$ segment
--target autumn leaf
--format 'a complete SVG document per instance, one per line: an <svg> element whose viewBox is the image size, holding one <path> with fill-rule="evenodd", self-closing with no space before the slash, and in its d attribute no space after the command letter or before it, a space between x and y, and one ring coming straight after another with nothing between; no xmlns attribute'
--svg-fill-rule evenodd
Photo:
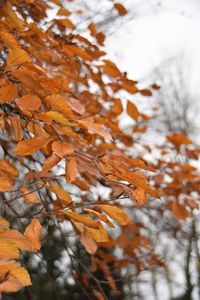
<svg viewBox="0 0 200 300"><path fill-rule="evenodd" d="M17 262L13 261L0 261L0 277L5 274L9 274L8 278L9 279L1 283L0 284L0 292L11 292L18 291L20 288L31 285L31 280L29 275L26 269L19 265Z"/></svg>
<svg viewBox="0 0 200 300"><path fill-rule="evenodd" d="M15 148L15 150L14 150L16 155L21 155L23 156L30 155L42 149L49 141L49 140L46 136L46 138L43 136L40 136L26 140L23 140L18 143Z"/></svg>
<svg viewBox="0 0 200 300"><path fill-rule="evenodd" d="M38 197L35 193L25 186L21 186L20 189L20 191L22 194L26 203L29 204L39 204L40 202L39 198Z"/></svg>
<svg viewBox="0 0 200 300"><path fill-rule="evenodd" d="M134 104L128 100L127 103L127 112L130 117L137 121L137 120L139 116L139 112L136 106L134 105L136 104Z"/></svg>
<svg viewBox="0 0 200 300"><path fill-rule="evenodd" d="M114 6L116 10L117 10L119 15L122 16L126 15L127 13L127 11L125 7L120 3L115 3Z"/></svg>
<svg viewBox="0 0 200 300"><path fill-rule="evenodd" d="M42 231L42 227L40 223L37 219L33 219L30 224L26 227L24 234L24 237L30 242L32 251L36 251L40 249L41 248L41 244L40 239Z"/></svg>
<svg viewBox="0 0 200 300"><path fill-rule="evenodd" d="M66 178L67 182L71 183L71 182L75 181L75 178L76 180L78 170L77 169L77 165L76 158L74 156L70 156L66 158Z"/></svg>
<svg viewBox="0 0 200 300"><path fill-rule="evenodd" d="M6 228L9 228L10 225L8 221L2 217L0 215L0 229L4 228L8 229Z"/></svg>
<svg viewBox="0 0 200 300"><path fill-rule="evenodd" d="M48 122L51 123L53 121L55 121L62 124L71 126L76 124L73 123L68 121L68 119L67 119L60 113L56 111L49 111L45 113L41 113L37 114L38 119L42 120L48 123Z"/></svg>
<svg viewBox="0 0 200 300"><path fill-rule="evenodd" d="M177 201L176 199L174 202L173 200L172 208L172 212L175 219L180 220L184 220L189 217L191 217L191 213L187 210L183 204L179 203L178 199Z"/></svg>
<svg viewBox="0 0 200 300"><path fill-rule="evenodd" d="M62 158L66 155L72 155L74 151L74 147L70 144L62 142L54 141L52 144L52 149L57 156L61 158Z"/></svg>
<svg viewBox="0 0 200 300"><path fill-rule="evenodd" d="M105 223L112 228L116 227L108 220L107 216L100 213L99 212L89 208L88 208L83 209L87 212L88 212L95 216Z"/></svg>
<svg viewBox="0 0 200 300"><path fill-rule="evenodd" d="M22 111L31 111L38 110L42 104L40 98L36 95L26 94L28 95L24 95L24 96L17 99L16 98L16 102L19 107Z"/></svg>
<svg viewBox="0 0 200 300"><path fill-rule="evenodd" d="M73 117L73 114L70 105L68 103L67 99L66 99L62 96L58 94L52 94L52 95L45 97L44 101L50 106L57 111L58 111L64 114L69 117Z"/></svg>
<svg viewBox="0 0 200 300"><path fill-rule="evenodd" d="M51 169L59 163L61 159L60 157L53 153L53 154L46 159L43 165L43 170L45 171L49 171Z"/></svg>
<svg viewBox="0 0 200 300"><path fill-rule="evenodd" d="M30 244L22 234L18 231L14 229L5 228L1 228L0 233L0 242L5 246L7 245L9 249L2 255L5 255L6 254L8 259L13 258L18 258L19 252L18 250L27 251L31 251L31 247ZM9 256L9 252L10 250L16 252L17 257L11 257ZM2 252L3 250L3 246L2 246L1 250Z"/></svg>
<svg viewBox="0 0 200 300"><path fill-rule="evenodd" d="M19 175L19 173L17 169L14 165L9 162L10 161L0 159L0 169L4 172L11 176L16 177L20 176Z"/></svg>
<svg viewBox="0 0 200 300"><path fill-rule="evenodd" d="M192 144L192 142L186 135L181 133L182 134L174 134L170 136L167 136L168 141L169 141L174 144L174 145L179 146L182 144L189 145L187 144Z"/></svg>
<svg viewBox="0 0 200 300"><path fill-rule="evenodd" d="M21 125L21 120L20 120L15 116L10 116L7 118L9 118L11 125L15 141L19 142L19 141L23 139L24 133L24 132Z"/></svg>
<svg viewBox="0 0 200 300"><path fill-rule="evenodd" d="M105 243L110 242L110 239L106 231L102 225L100 223L98 228L96 228L89 226L85 227L86 234L92 238L92 239L98 243Z"/></svg>
<svg viewBox="0 0 200 300"><path fill-rule="evenodd" d="M32 60L31 58L26 51L20 48L13 48L11 49L10 49L7 61L7 66L19 65L27 62L32 62Z"/></svg>
<svg viewBox="0 0 200 300"><path fill-rule="evenodd" d="M97 33L95 24L94 23L90 23L88 26L88 28L90 31L91 36L95 37Z"/></svg>
<svg viewBox="0 0 200 300"><path fill-rule="evenodd" d="M146 204L147 200L146 194L145 190L139 187L137 187L137 188L133 190L132 189L128 189L130 190L128 191L131 198L140 206L144 206Z"/></svg>
<svg viewBox="0 0 200 300"><path fill-rule="evenodd" d="M143 89L139 91L141 95L146 96L152 96L152 92L150 90L146 89Z"/></svg>
<svg viewBox="0 0 200 300"><path fill-rule="evenodd" d="M0 255L1 259L7 260L10 259L19 259L19 249L16 245L12 243L12 241L4 239L6 240L4 240L0 239L1 245L0 251Z"/></svg>
<svg viewBox="0 0 200 300"><path fill-rule="evenodd" d="M93 122L92 119L88 118L89 119L80 120L78 121L80 125L81 125L87 128L88 132L91 134L96 134L104 138L105 139L109 140L107 141L112 141L112 137L110 133L104 129L103 128L101 125Z"/></svg>
<svg viewBox="0 0 200 300"><path fill-rule="evenodd" d="M0 88L0 103L11 102L13 102L18 95L18 92L16 86L11 84L8 84Z"/></svg>
<svg viewBox="0 0 200 300"><path fill-rule="evenodd" d="M109 60L102 60L104 61L104 65L102 66L102 70L107 74L110 76L116 77L120 77L121 75L121 73L114 63Z"/></svg>
<svg viewBox="0 0 200 300"><path fill-rule="evenodd" d="M61 212L63 213L71 219L75 221L83 224L89 227L96 228L98 229L99 227L99 223L87 215L79 214L79 213L67 210L65 210Z"/></svg>
<svg viewBox="0 0 200 300"><path fill-rule="evenodd" d="M97 208L102 210L111 218L116 221L121 225L127 225L132 223L130 219L124 211L119 207L112 205L102 204L100 204L96 206Z"/></svg>
<svg viewBox="0 0 200 300"><path fill-rule="evenodd" d="M103 45L106 37L105 37L104 33L100 32L99 31L96 35L96 39L98 43L98 44Z"/></svg>
<svg viewBox="0 0 200 300"><path fill-rule="evenodd" d="M0 191L3 192L8 192L12 190L14 185L14 182L12 178L10 178L8 174L2 171L0 171Z"/></svg>
<svg viewBox="0 0 200 300"><path fill-rule="evenodd" d="M4 31L0 31L0 39L3 40L4 43L9 47L13 48L17 48L19 45L17 40L14 35L8 32Z"/></svg>
<svg viewBox="0 0 200 300"><path fill-rule="evenodd" d="M59 199L63 201L63 203L67 206L71 204L72 202L72 200L69 194L61 187L57 184L55 183L51 183L50 186L52 191L56 194Z"/></svg>
<svg viewBox="0 0 200 300"><path fill-rule="evenodd" d="M83 245L88 253L91 254L95 254L97 250L98 247L96 243L91 237L86 235L87 234L82 233L80 237L80 240Z"/></svg>

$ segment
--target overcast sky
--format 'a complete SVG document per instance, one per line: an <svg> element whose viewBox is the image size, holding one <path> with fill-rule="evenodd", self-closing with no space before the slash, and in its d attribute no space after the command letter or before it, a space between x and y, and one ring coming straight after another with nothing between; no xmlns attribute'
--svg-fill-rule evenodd
<svg viewBox="0 0 200 300"><path fill-rule="evenodd" d="M138 79L145 76L162 61L168 57L179 55L183 53L191 64L196 66L195 69L195 80L199 79L200 56L200 0L163 0L162 8L159 12L145 15L128 22L120 29L107 38L106 47L114 59L121 68L123 70L127 70L130 77ZM126 1L131 5L131 0Z"/></svg>

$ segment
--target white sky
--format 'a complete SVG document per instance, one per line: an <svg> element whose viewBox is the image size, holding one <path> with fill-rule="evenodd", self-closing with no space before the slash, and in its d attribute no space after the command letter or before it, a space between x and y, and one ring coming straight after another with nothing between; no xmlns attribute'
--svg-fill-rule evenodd
<svg viewBox="0 0 200 300"><path fill-rule="evenodd" d="M196 65L195 72L195 80L199 79L200 55L200 0L163 0L163 9L157 14L149 14L145 16L134 19L128 22L123 27L107 38L106 47L109 54L111 54L118 66L124 71L126 70L131 78L136 79L142 78L147 75L150 71L166 58L180 53L184 53L192 65ZM127 1L131 4L131 0Z"/></svg>

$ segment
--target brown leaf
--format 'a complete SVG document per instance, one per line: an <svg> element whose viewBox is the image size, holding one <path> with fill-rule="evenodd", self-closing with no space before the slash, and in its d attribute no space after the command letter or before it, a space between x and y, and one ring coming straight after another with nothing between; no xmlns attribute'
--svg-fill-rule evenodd
<svg viewBox="0 0 200 300"><path fill-rule="evenodd" d="M94 23L90 23L88 26L88 28L90 31L91 36L95 37L97 33L96 29L96 25L95 27Z"/></svg>
<svg viewBox="0 0 200 300"><path fill-rule="evenodd" d="M137 121L139 114L139 112L136 106L134 105L136 104L134 104L128 100L127 103L127 112L130 117Z"/></svg>
<svg viewBox="0 0 200 300"><path fill-rule="evenodd" d="M43 168L44 171L48 171L58 164L60 162L61 158L55 154L53 153L52 155L48 157L44 163Z"/></svg>
<svg viewBox="0 0 200 300"><path fill-rule="evenodd" d="M7 273L9 274L8 278L9 279L4 282L0 284L0 292L12 292L17 291L22 287L31 285L31 280L29 275L26 269L19 265L17 262L13 261L0 261L0 277L5 274Z"/></svg>
<svg viewBox="0 0 200 300"><path fill-rule="evenodd" d="M67 115L69 117L73 117L73 113L69 104L68 105L68 101L62 96L58 94L52 94L52 95L45 97L44 101L50 106L54 109L62 113Z"/></svg>
<svg viewBox="0 0 200 300"><path fill-rule="evenodd" d="M32 62L32 60L31 58L25 50L18 48L12 48L11 50L10 48L9 54L7 60L7 66L19 65L27 62Z"/></svg>
<svg viewBox="0 0 200 300"><path fill-rule="evenodd" d="M141 187L136 188L135 190L129 189L129 194L132 199L140 206L144 206L146 204L147 200L146 194L144 189L140 188Z"/></svg>
<svg viewBox="0 0 200 300"><path fill-rule="evenodd" d="M71 211L67 210L63 210L65 211L61 211L71 219L75 221L83 224L89 227L96 228L98 229L99 227L99 223L87 215L83 215L76 212Z"/></svg>
<svg viewBox="0 0 200 300"><path fill-rule="evenodd" d="M176 201L173 201L172 208L172 212L175 219L180 220L184 220L189 217L191 217L191 213L186 209L184 205L180 204L178 200L174 200Z"/></svg>
<svg viewBox="0 0 200 300"><path fill-rule="evenodd" d="M119 15L122 16L126 15L127 13L127 11L125 7L120 3L115 3L114 6L116 10L117 10Z"/></svg>
<svg viewBox="0 0 200 300"><path fill-rule="evenodd" d="M22 111L31 111L38 110L42 104L40 99L37 95L27 94L22 97L17 99L16 102L19 107Z"/></svg>
<svg viewBox="0 0 200 300"><path fill-rule="evenodd" d="M10 102L14 101L17 96L18 96L18 92L16 86L11 84L8 84L0 88L0 103Z"/></svg>
<svg viewBox="0 0 200 300"><path fill-rule="evenodd" d="M19 173L15 166L6 160L4 160L0 159L0 169L4 172L11 176L16 177L20 176L19 175Z"/></svg>
<svg viewBox="0 0 200 300"><path fill-rule="evenodd" d="M40 202L39 198L38 197L35 193L25 186L21 186L23 187L20 187L20 191L22 194L26 203L29 204L39 204Z"/></svg>
<svg viewBox="0 0 200 300"><path fill-rule="evenodd" d="M31 245L32 251L36 251L40 249L41 247L40 238L42 231L42 227L40 223L37 219L33 219L30 224L26 227L24 234L25 238L29 241Z"/></svg>
<svg viewBox="0 0 200 300"><path fill-rule="evenodd" d="M14 185L14 183L13 179L11 179L9 175L4 172L1 171L0 174L0 192L7 192L12 190Z"/></svg>
<svg viewBox="0 0 200 300"><path fill-rule="evenodd" d="M74 156L70 156L66 158L66 178L67 182L70 182L68 183L74 182L77 176L77 172L78 172L77 168L77 164L76 159Z"/></svg>
<svg viewBox="0 0 200 300"><path fill-rule="evenodd" d="M12 128L15 141L19 142L23 138L24 134L21 124L21 122L16 116L12 116L12 115L8 117L10 121Z"/></svg>
<svg viewBox="0 0 200 300"><path fill-rule="evenodd" d="M96 134L104 138L105 139L109 140L107 141L112 141L112 137L110 133L104 129L103 128L100 124L94 123L92 119L88 118L86 119L77 121L80 123L78 124L80 124L87 128L88 132L91 134Z"/></svg>
<svg viewBox="0 0 200 300"><path fill-rule="evenodd" d="M100 32L99 31L96 35L96 39L98 43L98 44L103 46L105 40L105 36L104 33Z"/></svg>
<svg viewBox="0 0 200 300"><path fill-rule="evenodd" d="M72 200L69 194L61 187L57 184L55 183L51 183L50 186L51 186L51 190L55 193L60 200L63 200L65 205L67 206L71 204L72 202Z"/></svg>
<svg viewBox="0 0 200 300"><path fill-rule="evenodd" d="M27 156L25 155L30 155L42 149L49 141L49 139L44 137L45 136L40 136L26 140L23 140L19 142L16 146L14 151L16 155Z"/></svg>
<svg viewBox="0 0 200 300"><path fill-rule="evenodd" d="M114 205L101 204L96 206L97 208L102 210L111 218L116 221L121 225L127 225L132 223L132 222L125 212L119 207L118 207Z"/></svg>
<svg viewBox="0 0 200 300"><path fill-rule="evenodd" d="M174 144L174 145L179 146L182 144L192 144L192 142L185 134L179 133L181 134L174 134L170 136L167 136L168 141L169 141Z"/></svg>
<svg viewBox="0 0 200 300"><path fill-rule="evenodd" d="M54 141L52 144L52 149L56 155L60 157L61 158L62 158L66 155L72 155L74 151L74 148L72 144L62 142Z"/></svg>
<svg viewBox="0 0 200 300"><path fill-rule="evenodd" d="M96 253L98 247L95 241L90 237L83 233L82 233L80 237L80 240L83 245L88 253L93 255L94 254Z"/></svg>
<svg viewBox="0 0 200 300"><path fill-rule="evenodd" d="M152 96L152 92L150 90L146 89L143 89L139 91L141 95L146 96Z"/></svg>

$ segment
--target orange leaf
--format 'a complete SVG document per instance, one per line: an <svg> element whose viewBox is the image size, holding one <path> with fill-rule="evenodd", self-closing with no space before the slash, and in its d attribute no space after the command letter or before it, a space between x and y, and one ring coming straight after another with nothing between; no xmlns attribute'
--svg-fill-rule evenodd
<svg viewBox="0 0 200 300"><path fill-rule="evenodd" d="M175 145L178 146L182 144L191 144L192 142L186 135L181 133L182 134L174 134L170 136L167 136L168 141L169 141Z"/></svg>
<svg viewBox="0 0 200 300"><path fill-rule="evenodd" d="M98 247L95 241L89 236L83 233L82 233L80 237L80 240L83 245L88 253L91 254L95 254L95 251L96 253Z"/></svg>
<svg viewBox="0 0 200 300"><path fill-rule="evenodd" d="M100 219L100 220L104 222L112 228L116 227L108 220L108 219L106 215L102 215L102 214L92 209L87 208L83 209L87 212L88 212Z"/></svg>
<svg viewBox="0 0 200 300"><path fill-rule="evenodd" d="M12 242L12 241L6 239L4 240L5 239L0 239L1 246L0 249L0 255L1 259L6 259L4 260L13 259L19 259L19 250L17 246L13 243Z"/></svg>
<svg viewBox="0 0 200 300"><path fill-rule="evenodd" d="M9 54L7 60L7 66L10 66L22 64L28 62L32 62L32 60L31 58L25 50L18 48L11 48L9 52Z"/></svg>
<svg viewBox="0 0 200 300"><path fill-rule="evenodd" d="M10 115L10 116L7 117L9 118L12 128L15 141L20 142L18 141L22 140L24 133L22 129L20 120L15 116Z"/></svg>
<svg viewBox="0 0 200 300"><path fill-rule="evenodd" d="M67 182L71 183L72 182L76 179L77 175L77 165L75 157L71 156L70 156L66 158L66 178Z"/></svg>
<svg viewBox="0 0 200 300"><path fill-rule="evenodd" d="M8 229L10 225L8 221L2 217L0 217L0 227L2 230L2 227L7 229L7 227Z"/></svg>
<svg viewBox="0 0 200 300"><path fill-rule="evenodd" d="M96 39L98 43L98 44L103 46L105 39L105 35L101 32L100 32L96 34Z"/></svg>
<svg viewBox="0 0 200 300"><path fill-rule="evenodd" d="M1 228L0 235L0 240L1 244L3 242L12 243L9 245L9 249L10 249L14 246L15 247L17 247L17 252L18 254L18 249L25 251L31 251L30 243L26 240L26 239L19 231L12 229L12 230L8 228L7 229L3 228ZM7 251L3 254L9 255ZM7 258L14 258L16 257L11 257L7 256ZM0 254L0 256L2 259L3 257ZM3 248L2 247L0 251L2 251ZM16 248L13 249L16 251Z"/></svg>
<svg viewBox="0 0 200 300"><path fill-rule="evenodd" d="M115 3L114 6L116 10L117 10L119 15L122 16L126 15L127 13L127 11L125 7L120 3Z"/></svg>
<svg viewBox="0 0 200 300"><path fill-rule="evenodd" d="M18 92L16 86L11 84L8 84L0 88L0 103L10 102L14 101L17 96L18 96Z"/></svg>
<svg viewBox="0 0 200 300"><path fill-rule="evenodd" d="M179 203L178 200L174 200L176 201L173 201L172 208L172 212L175 219L180 220L184 220L189 217L191 217L191 213L185 208L185 206Z"/></svg>
<svg viewBox="0 0 200 300"><path fill-rule="evenodd" d="M25 186L21 186L23 187L20 187L20 191L22 194L26 203L31 204L39 204L40 202L39 198L38 197L35 193Z"/></svg>
<svg viewBox="0 0 200 300"><path fill-rule="evenodd" d="M19 175L19 173L15 166L14 166L9 162L6 160L4 160L0 159L0 169L4 172L11 176L16 177L20 176Z"/></svg>
<svg viewBox="0 0 200 300"><path fill-rule="evenodd" d="M43 168L44 171L48 171L58 164L59 163L61 159L60 157L53 153L50 157L48 157L44 163Z"/></svg>
<svg viewBox="0 0 200 300"><path fill-rule="evenodd" d="M38 151L43 147L49 142L49 139L44 137L45 136L40 136L26 140L23 140L19 142L16 146L14 151L16 155L21 155L23 156L30 155Z"/></svg>
<svg viewBox="0 0 200 300"><path fill-rule="evenodd" d="M107 141L112 141L112 137L110 133L108 131L104 130L100 124L97 124L92 121L93 120L89 118L87 119L77 121L80 123L78 124L80 124L87 128L88 132L91 134L96 134L103 137L103 138L109 140Z"/></svg>
<svg viewBox="0 0 200 300"><path fill-rule="evenodd" d="M18 42L14 36L14 35L11 34L5 31L0 31L0 39L4 41L5 44L9 47L13 48L17 48L19 46Z"/></svg>
<svg viewBox="0 0 200 300"><path fill-rule="evenodd" d="M19 265L17 262L13 261L0 261L0 277L5 274L8 273L9 275L7 280L1 283L0 284L0 292L12 292L17 291L21 288L25 286L31 285L31 282L30 277L26 269Z"/></svg>
<svg viewBox="0 0 200 300"><path fill-rule="evenodd" d="M121 73L114 63L109 60L103 60L105 64L102 66L102 70L107 74L114 77L120 77L122 74Z"/></svg>
<svg viewBox="0 0 200 300"><path fill-rule="evenodd" d="M65 205L67 205L67 206L71 204L72 202L72 200L70 196L63 188L58 185L54 183L51 183L51 190L56 194L59 199L64 201Z"/></svg>
<svg viewBox="0 0 200 300"><path fill-rule="evenodd" d="M129 189L129 194L132 199L136 201L136 203L140 206L144 206L146 204L147 200L145 190L139 187L138 186L135 190Z"/></svg>
<svg viewBox="0 0 200 300"><path fill-rule="evenodd" d="M98 229L99 227L99 223L91 218L87 215L82 215L76 212L71 211L67 210L63 210L65 211L61 211L65 214L71 219L76 221L77 222L81 223L89 227L96 228Z"/></svg>
<svg viewBox="0 0 200 300"><path fill-rule="evenodd" d="M134 105L136 104L134 104L128 100L127 103L127 112L129 116L135 120L137 120L139 115L139 112L136 106Z"/></svg>
<svg viewBox="0 0 200 300"><path fill-rule="evenodd" d="M73 117L73 113L72 113L70 105L69 105L67 100L62 96L58 94L54 94L49 96L48 96L44 98L44 101L54 109L61 112L61 113L65 114L69 117Z"/></svg>
<svg viewBox="0 0 200 300"><path fill-rule="evenodd" d="M42 104L40 98L36 95L27 94L22 97L17 99L16 102L19 107L22 111L38 110Z"/></svg>
<svg viewBox="0 0 200 300"><path fill-rule="evenodd" d="M66 16L72 15L71 14L67 9L61 8L60 8L57 13L57 15Z"/></svg>
<svg viewBox="0 0 200 300"><path fill-rule="evenodd" d="M96 241L98 243L105 243L110 242L110 239L106 231L102 225L100 224L99 223L99 228L85 227L86 234Z"/></svg>
<svg viewBox="0 0 200 300"><path fill-rule="evenodd" d="M95 27L94 23L90 23L88 26L88 28L90 31L91 36L95 37L97 33L96 30L96 25Z"/></svg>
<svg viewBox="0 0 200 300"><path fill-rule="evenodd" d="M66 155L70 155L73 154L74 150L74 148L71 144L54 141L52 144L52 149L56 155L62 158L62 157Z"/></svg>
<svg viewBox="0 0 200 300"><path fill-rule="evenodd" d="M139 91L141 95L146 96L152 96L152 92L150 90L146 89L143 89Z"/></svg>
<svg viewBox="0 0 200 300"><path fill-rule="evenodd" d="M114 220L121 224L122 225L127 225L132 223L130 219L124 211L120 208L119 207L105 204L101 205L97 205L96 207L102 210L110 217Z"/></svg>
<svg viewBox="0 0 200 300"><path fill-rule="evenodd" d="M25 238L29 241L31 245L32 251L36 251L40 249L41 247L40 238L42 231L42 227L40 223L37 219L33 219L30 224L26 227L24 234Z"/></svg>
<svg viewBox="0 0 200 300"><path fill-rule="evenodd" d="M6 173L1 171L0 174L0 192L4 192L11 191L14 185L14 182L13 181Z"/></svg>

